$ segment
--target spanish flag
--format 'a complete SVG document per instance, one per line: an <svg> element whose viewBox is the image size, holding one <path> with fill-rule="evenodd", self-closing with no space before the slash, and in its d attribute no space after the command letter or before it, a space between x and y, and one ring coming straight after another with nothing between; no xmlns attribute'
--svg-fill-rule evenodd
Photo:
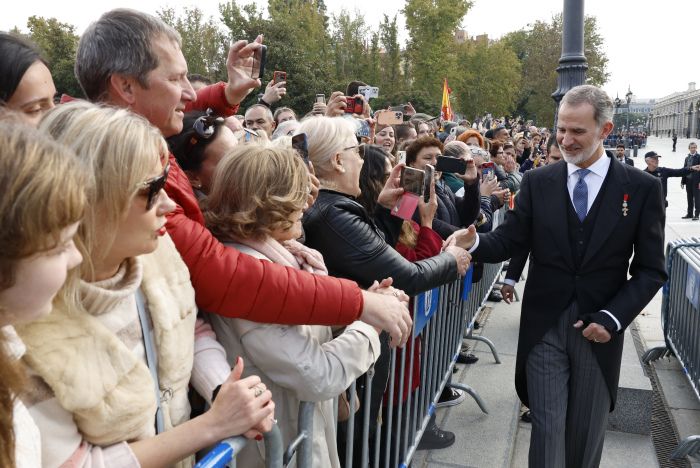
<svg viewBox="0 0 700 468"><path fill-rule="evenodd" d="M441 120L443 121L452 120L454 116L451 107L449 96L451 94L451 90L448 86L447 80L445 77L444 81L442 98L441 111Z"/></svg>

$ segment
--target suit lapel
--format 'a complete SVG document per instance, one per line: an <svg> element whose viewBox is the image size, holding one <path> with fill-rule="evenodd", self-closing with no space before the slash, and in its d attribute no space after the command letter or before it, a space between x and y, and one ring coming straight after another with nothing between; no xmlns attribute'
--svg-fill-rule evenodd
<svg viewBox="0 0 700 468"><path fill-rule="evenodd" d="M574 269L574 263L571 247L568 236L568 211L569 196L567 186L567 163L557 163L558 167L556 171L552 171L550 175L547 179L546 185L542 187L542 195L541 200L546 201L545 205L546 209L543 219L548 220L548 224L558 247L569 268Z"/></svg>
<svg viewBox="0 0 700 468"><path fill-rule="evenodd" d="M609 169L609 173L601 189L599 196L603 195L599 209L598 216L581 265L582 269L590 261L606 241L609 237L616 225L622 217L622 205L625 193L628 193L627 186L629 183L629 178L622 164L614 158L612 158Z"/></svg>

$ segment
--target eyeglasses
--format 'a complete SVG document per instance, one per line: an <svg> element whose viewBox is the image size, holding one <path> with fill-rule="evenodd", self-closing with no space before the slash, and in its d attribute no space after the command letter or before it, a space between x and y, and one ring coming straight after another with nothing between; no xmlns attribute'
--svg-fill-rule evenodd
<svg viewBox="0 0 700 468"><path fill-rule="evenodd" d="M196 145L202 140L209 140L215 133L216 127L224 124L224 118L219 116L215 116L212 109L207 109L206 113L207 114L196 119L192 126L193 133L189 141L190 148Z"/></svg>
<svg viewBox="0 0 700 468"><path fill-rule="evenodd" d="M150 211L155 203L160 191L163 189L166 183L170 168L170 164L168 161L165 166L162 174L151 179L145 181L139 185L139 193L147 196L146 210Z"/></svg>

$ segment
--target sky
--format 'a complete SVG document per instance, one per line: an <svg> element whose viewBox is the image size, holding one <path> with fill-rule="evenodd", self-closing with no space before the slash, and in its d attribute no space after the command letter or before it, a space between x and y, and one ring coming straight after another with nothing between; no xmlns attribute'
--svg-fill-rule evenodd
<svg viewBox="0 0 700 468"><path fill-rule="evenodd" d="M599 30L605 41L605 49L608 59L609 81L602 87L614 98L617 93L623 98L629 87L637 99L661 98L672 93L688 90L688 82L696 81L700 89L700 28L696 25L700 14L700 0L666 0L662 2L642 2L638 0L585 0L585 13L597 17ZM50 17L75 25L79 33L104 12L117 7L131 7L154 14L165 5L176 9L197 4L208 15L218 17L218 0L102 0L95 2L72 0L12 1L6 5L0 18L0 30L7 30L17 26L26 31L27 17L34 15ZM486 33L491 38L496 39L508 32L524 28L538 20L546 21L562 10L564 0L503 0L496 2L485 0L473 0L473 5L463 20L462 26L470 36ZM404 6L404 0L325 0L329 13L338 13L343 8L363 14L368 24L374 28L385 14L393 16ZM265 7L267 0L254 0ZM247 0L238 0L240 5Z"/></svg>

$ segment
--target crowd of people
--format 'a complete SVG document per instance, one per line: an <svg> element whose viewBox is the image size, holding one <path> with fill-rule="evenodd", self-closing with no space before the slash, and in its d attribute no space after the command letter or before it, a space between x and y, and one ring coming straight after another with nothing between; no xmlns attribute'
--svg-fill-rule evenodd
<svg viewBox="0 0 700 468"><path fill-rule="evenodd" d="M350 413L348 389L357 378L360 401L369 401L371 422L387 417L383 401L390 374L389 349L406 345L414 356L413 388L398 382L400 403L419 386L420 337L412 338L411 296L454 281L473 267L472 281L479 281L483 264L471 259L475 232L484 235L492 231L496 210L516 207L528 173L564 162L555 134L519 120L480 118L474 121L443 122L404 103L400 122L381 125L383 109L372 110L357 81L309 105L304 115L276 105L288 91L285 81L269 81L255 105L242 110L238 104L262 83L249 70L263 39L233 42L227 57L227 82L209 83L205 77L188 75L177 32L155 17L134 10L116 9L104 14L83 33L78 46L75 73L86 96L63 97L57 106L49 66L32 44L12 34L0 33L0 178L6 188L0 206L0 327L0 466L190 466L199 451L228 436L243 435L254 440L237 457L243 467L265 466L262 435L277 423L286 446L296 435L300 401L314 402L313 466L340 467L346 432L354 426L356 443L362 443L361 413ZM528 249L503 249L514 254L501 295L509 302L528 256ZM454 443L456 434L438 428L433 416L418 449L444 448ZM436 406L458 405L466 395L447 384ZM374 378L369 400L364 399L363 375L373 368ZM406 183L410 171L424 177L418 193ZM457 362L469 365L478 359L464 349ZM700 170L693 162L682 175ZM350 101L362 103L361 109L349 109ZM372 424L368 440L376 440ZM375 451L386 457L386 446Z"/></svg>

